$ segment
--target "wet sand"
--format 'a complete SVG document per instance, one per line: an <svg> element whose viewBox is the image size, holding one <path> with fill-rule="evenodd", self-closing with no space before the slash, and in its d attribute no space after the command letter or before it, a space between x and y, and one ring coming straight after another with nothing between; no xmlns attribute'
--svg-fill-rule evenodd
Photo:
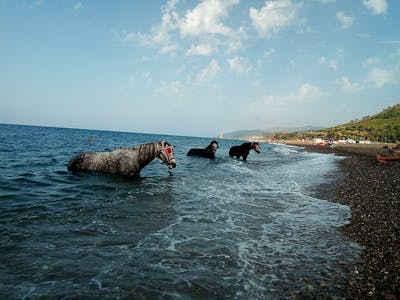
<svg viewBox="0 0 400 300"><path fill-rule="evenodd" d="M338 161L340 172L340 178L334 186L321 186L317 192L324 195L329 200L349 206L352 212L351 223L340 230L351 239L364 247L361 256L361 261L353 269L350 276L344 286L346 299L400 299L400 161L393 161L382 164L376 161L375 156L376 151L387 154L386 149L382 149L382 145L368 145L352 144L340 145L330 148L292 142L287 144L305 147L306 151L325 153L332 153L348 158ZM342 298L327 291L323 298L333 299ZM309 294L302 298L316 299L320 298Z"/></svg>

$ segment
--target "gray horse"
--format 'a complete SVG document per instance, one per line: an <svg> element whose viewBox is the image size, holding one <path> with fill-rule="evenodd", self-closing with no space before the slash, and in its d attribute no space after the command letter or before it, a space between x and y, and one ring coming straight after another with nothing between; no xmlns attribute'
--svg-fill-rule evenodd
<svg viewBox="0 0 400 300"><path fill-rule="evenodd" d="M78 155L71 160L68 165L68 170L73 171L94 171L121 175L131 177L139 175L141 170L152 161L156 157L160 159L168 165L169 169L176 167L176 162L173 156L173 148L167 141L159 141L161 142L156 142L138 145L134 147L123 147L110 152L85 152Z"/></svg>

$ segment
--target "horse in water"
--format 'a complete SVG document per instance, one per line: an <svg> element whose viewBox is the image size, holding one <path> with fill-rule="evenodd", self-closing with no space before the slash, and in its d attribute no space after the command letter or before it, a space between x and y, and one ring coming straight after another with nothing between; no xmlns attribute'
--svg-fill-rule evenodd
<svg viewBox="0 0 400 300"><path fill-rule="evenodd" d="M195 148L190 149L188 153L186 154L189 156L198 156L213 159L215 159L215 154L218 148L219 148L218 143L217 141L213 140L208 146L203 149Z"/></svg>
<svg viewBox="0 0 400 300"><path fill-rule="evenodd" d="M167 141L159 141L161 142L156 142L138 145L134 147L124 147L108 152L85 152L78 155L71 160L68 165L68 170L73 171L94 171L121 175L129 177L138 176L141 170L152 161L156 157L160 159L168 165L169 169L176 167L176 162L173 156L173 148Z"/></svg>
<svg viewBox="0 0 400 300"><path fill-rule="evenodd" d="M250 150L254 150L255 152L260 153L260 147L258 143L256 142L251 142L253 143L247 142L249 143L243 143L242 145L236 146L232 146L229 151L229 155L232 157L235 157L239 159L241 155L243 157L243 161L246 161L247 157L249 154Z"/></svg>

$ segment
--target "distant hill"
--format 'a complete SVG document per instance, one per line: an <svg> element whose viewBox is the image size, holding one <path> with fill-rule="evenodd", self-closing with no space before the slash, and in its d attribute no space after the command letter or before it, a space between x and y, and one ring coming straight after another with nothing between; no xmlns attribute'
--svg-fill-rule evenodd
<svg viewBox="0 0 400 300"><path fill-rule="evenodd" d="M366 116L359 120L354 120L344 124L324 129L318 130L299 131L287 134L283 132L275 133L269 136L278 139L292 139L315 138L332 138L337 140L342 139L349 139L360 140L367 139L378 142L390 142L394 143L400 140L400 104L396 104L383 110L383 111L372 116Z"/></svg>
<svg viewBox="0 0 400 300"><path fill-rule="evenodd" d="M308 126L303 126L305 127L287 128L279 128L277 127L269 129L259 130L261 129L245 130L241 130L222 134L224 138L243 138L256 136L259 137L266 137L271 135L277 132L286 133L296 132L310 130L316 130L321 128L322 127Z"/></svg>
<svg viewBox="0 0 400 300"><path fill-rule="evenodd" d="M225 132L222 136L225 138L240 138L250 136L267 136L273 133L275 131L265 130L259 130L255 129L253 130L242 130L226 133Z"/></svg>

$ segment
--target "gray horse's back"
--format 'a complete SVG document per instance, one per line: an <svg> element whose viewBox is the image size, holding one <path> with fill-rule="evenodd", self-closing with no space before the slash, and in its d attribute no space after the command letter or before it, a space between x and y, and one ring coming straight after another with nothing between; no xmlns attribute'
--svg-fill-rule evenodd
<svg viewBox="0 0 400 300"><path fill-rule="evenodd" d="M136 161L136 154L133 149L125 148L121 148L110 152L87 152L79 154L72 159L69 163L67 167L69 171L91 171L108 173L113 174L118 174L131 177L139 174L140 170L139 164Z"/></svg>
<svg viewBox="0 0 400 300"><path fill-rule="evenodd" d="M83 153L79 154L70 161L68 165L68 170L73 171L90 171L105 172L115 174L119 172L120 163L118 157L111 152L105 152L97 153L92 152L88 153Z"/></svg>

